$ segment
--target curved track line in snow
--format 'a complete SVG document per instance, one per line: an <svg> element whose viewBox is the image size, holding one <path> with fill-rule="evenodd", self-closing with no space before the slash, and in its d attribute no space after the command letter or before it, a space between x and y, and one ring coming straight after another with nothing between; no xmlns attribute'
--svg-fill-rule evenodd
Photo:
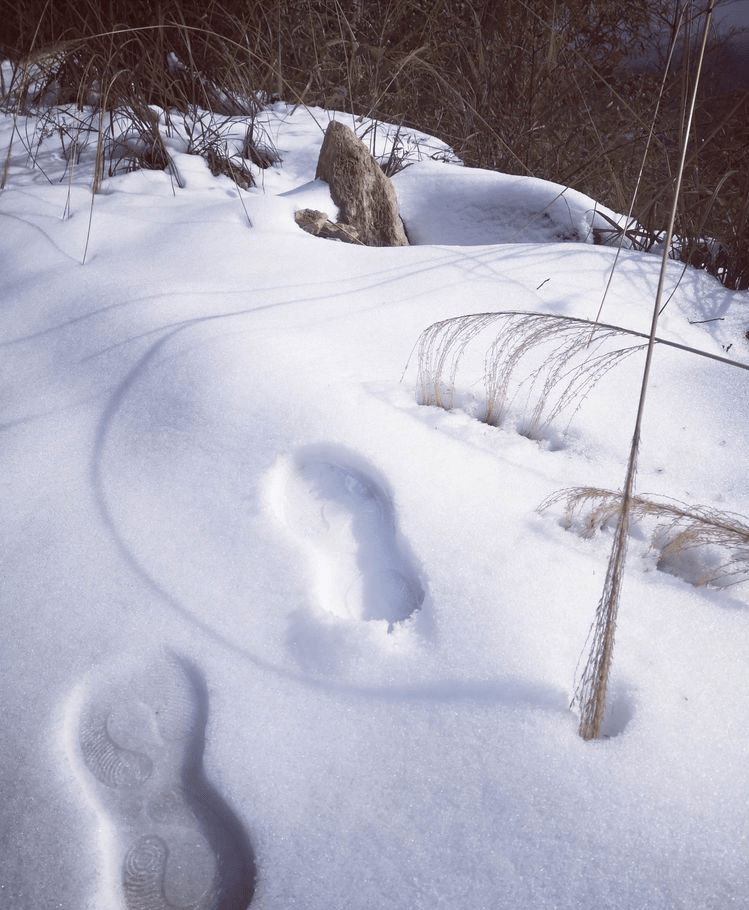
<svg viewBox="0 0 749 910"><path fill-rule="evenodd" d="M78 741L72 751L84 782L111 834L106 841L106 866L119 869L119 888L128 910L245 910L252 900L255 878L254 859L247 835L227 804L206 779L203 769L207 707L205 683L197 668L181 657L162 650L149 664L120 675L115 673L83 687L73 709L77 715Z"/></svg>
<svg viewBox="0 0 749 910"><path fill-rule="evenodd" d="M238 314L191 319L163 328L162 332L132 364L130 368L110 392L100 415L92 444L89 473L94 502L104 529L133 576L165 606L211 641L243 660L249 661L261 671L270 672L290 681L324 690L334 689L389 698L397 695L428 701L458 701L489 698L494 703L515 704L518 697L513 688L517 682L514 678L498 677L487 689L485 681L451 680L448 686L441 680L419 684L411 681L400 684L346 680L340 677L332 683L328 677L268 659L239 638L230 636L217 627L187 600L183 600L142 557L136 545L124 533L118 519L116 499L111 495L107 481L106 459L112 432L124 407L141 382L147 381L151 367L168 349L173 340L192 327ZM523 692L529 703L556 711L564 701L555 689ZM327 446L323 460L343 462L356 456L344 448ZM405 558L410 571L405 575L415 583L417 592L424 596L404 542L400 540L400 552ZM276 489L279 474L277 470L272 477L269 492L274 498L268 504L278 514L279 504ZM354 469L366 477L372 477L372 469L360 459ZM310 614L310 621L317 623L317 616ZM389 623L399 621L382 616ZM155 330L146 335L157 335ZM376 485L382 490L383 482Z"/></svg>

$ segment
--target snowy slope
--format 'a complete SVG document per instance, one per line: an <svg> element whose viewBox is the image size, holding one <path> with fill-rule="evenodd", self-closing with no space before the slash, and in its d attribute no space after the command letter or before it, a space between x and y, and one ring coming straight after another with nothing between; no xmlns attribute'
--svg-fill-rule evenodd
<svg viewBox="0 0 749 910"><path fill-rule="evenodd" d="M584 539L562 528L559 511L536 512L545 497L572 484L621 487L643 359L635 354L603 379L573 416L534 440L521 435L524 402L517 398L503 427L490 427L470 415L481 390L482 339L465 355L454 411L418 405L415 345L424 328L443 318L494 310L531 310L594 319L616 251L585 242L595 204L570 190L426 160L394 178L413 247L375 250L319 240L296 228L293 210L328 201L313 172L328 113L277 106L265 116L283 161L247 194L171 145L183 188L164 172L136 172L109 179L95 202L84 265L91 202L85 156L69 182L55 137L44 140L35 171L15 136L7 186L0 195L2 295L2 702L0 906L21 910L162 910L166 907L255 908L450 910L571 908L723 909L748 902L746 731L749 726L746 585L714 591L659 570L644 528L631 540L604 740L584 744L569 709L575 671L602 587L611 532ZM749 515L744 432L749 415L746 372L670 349L658 348L644 432L638 490ZM668 278L673 294L658 331L666 339L745 360L745 296L673 263ZM655 257L623 252L604 307L603 320L647 332L659 265ZM7 116L0 127L4 157L12 130Z"/></svg>

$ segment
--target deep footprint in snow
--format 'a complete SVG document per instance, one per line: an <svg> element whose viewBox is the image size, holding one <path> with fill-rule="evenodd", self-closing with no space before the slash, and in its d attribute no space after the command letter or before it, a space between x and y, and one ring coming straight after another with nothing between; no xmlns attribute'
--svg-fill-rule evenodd
<svg viewBox="0 0 749 910"><path fill-rule="evenodd" d="M237 818L208 781L203 770L207 700L206 686L197 668L179 656L164 652L140 673L103 683L84 696L79 712L77 758L113 835L107 843L119 872L119 889L127 910L245 910L252 900L255 876L254 860L248 838Z"/></svg>
<svg viewBox="0 0 749 910"><path fill-rule="evenodd" d="M392 630L394 624L407 619L422 606L424 592L405 547L398 539L392 501L366 468L355 464L355 457L339 449L314 447L300 451L287 467L280 495L280 512L285 523L309 550L316 574L318 600L323 609L342 618L361 620L386 620Z"/></svg>

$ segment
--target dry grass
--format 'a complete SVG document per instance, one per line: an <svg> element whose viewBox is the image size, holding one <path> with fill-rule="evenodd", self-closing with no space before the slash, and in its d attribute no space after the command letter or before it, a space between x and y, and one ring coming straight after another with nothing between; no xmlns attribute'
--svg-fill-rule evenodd
<svg viewBox="0 0 749 910"><path fill-rule="evenodd" d="M533 313L484 313L441 321L425 329L418 342L418 402L448 408L454 406L460 366L470 346L494 333L484 349L484 420L494 424L501 423L521 388L526 388L524 432L534 437L548 431L550 424L564 413L571 416L599 379L626 357L650 343L650 356L658 343L745 370L747 365L656 338L655 333L662 284L658 287L651 336L588 321ZM749 526L742 517L702 506L690 506L674 501L633 494L639 445L639 419L643 409L648 372L646 367L623 493L584 487L561 491L541 505L542 510L563 503L565 524L589 536L598 528L614 524L612 547L602 592L586 645L588 655L575 685L573 704L579 711L579 732L584 739L598 738L603 724L621 590L632 522L653 521L652 547L658 551L658 567L693 583L721 586L749 580Z"/></svg>
<svg viewBox="0 0 749 910"><path fill-rule="evenodd" d="M684 128L680 144L679 164L675 173L672 201L662 253L659 280L653 303L651 323L637 409L617 516L613 545L608 562L604 586L597 607L591 631L592 640L574 700L580 708L579 735L586 740L599 738L606 709L606 698L627 550L627 546L635 499L635 483L640 446L642 422L645 411L652 362L656 345L656 331L662 304L668 255L674 233L685 170L687 153L696 106L696 101L714 4L710 1L704 17L702 38L694 80L684 112Z"/></svg>
<svg viewBox="0 0 749 910"><path fill-rule="evenodd" d="M418 373L417 396L419 403L436 405L449 410L453 405L459 367L469 345L491 326L494 335L486 346L483 375L484 400L483 421L498 427L506 420L511 404L524 389L526 402L522 432L532 438L540 438L553 422L565 412L572 416L590 390L601 377L623 359L639 349L641 343L612 348L606 346L611 340L629 337L629 333L617 327L596 326L587 321L538 313L498 312L451 318L434 324L424 331L417 342ZM530 361L531 365L517 378L521 365Z"/></svg>
<svg viewBox="0 0 749 910"><path fill-rule="evenodd" d="M743 516L706 506L692 505L668 498L639 495L633 497L630 505L632 520L642 528L649 527L650 547L657 555L658 568L680 577L697 586L724 587L749 580L749 524ZM614 524L621 512L622 496L620 492L590 487L577 487L559 491L548 498L539 506L539 512L561 507L563 526L588 538Z"/></svg>
<svg viewBox="0 0 749 910"><path fill-rule="evenodd" d="M423 330L416 344L417 372L417 403L450 409L454 406L458 388L474 386L478 377L470 372L465 378L460 371L471 345L483 345L483 406L479 411L482 421L500 427L507 418L511 406L520 400L522 409L521 432L531 438L542 438L554 424L564 419L566 429L578 408L600 379L629 356L643 350L648 336L618 326L569 317L548 314L509 311L460 316L438 322ZM656 339L657 343L743 369L749 368L735 361L662 339Z"/></svg>
<svg viewBox="0 0 749 910"><path fill-rule="evenodd" d="M244 189L254 184L248 161L265 168L278 157L269 140L256 126L255 117L263 105L243 60L253 52L207 28L199 28L176 18L129 27L107 20L98 4L82 27L83 34L45 44L17 59L2 102L18 121L26 114L33 114L39 126L39 136L29 139L17 130L13 138L23 144L35 165L34 145L54 131L60 135L65 154L72 147L76 158L94 134L97 143L92 188L96 193L104 177L135 169L169 169L179 179L162 138L162 130L170 130L170 114L177 113L194 126L187 138L187 151L204 157L215 174L222 173L231 177ZM247 127L241 155L226 145L226 127L240 117Z"/></svg>

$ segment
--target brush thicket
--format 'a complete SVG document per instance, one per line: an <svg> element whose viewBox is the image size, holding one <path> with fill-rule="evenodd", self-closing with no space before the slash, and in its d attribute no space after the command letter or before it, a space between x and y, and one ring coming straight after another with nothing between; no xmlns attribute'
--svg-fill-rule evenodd
<svg viewBox="0 0 749 910"><path fill-rule="evenodd" d="M256 100L278 97L293 103L318 104L386 122L417 126L447 142L467 164L542 177L579 189L617 211L626 211L646 143L653 142L653 154L633 216L652 235L662 230L677 159L685 96L689 87L691 32L683 39L678 64L668 77L656 131L650 129L661 74L626 61L653 55L664 30L674 27L679 5L663 0L581 4L551 0L435 0L368 0L289 0L240 4L111 0L105 5L86 0L60 11L46 0L2 4L2 41L16 57L44 69L46 86L35 81L30 99L80 103L97 96L116 108L134 90L141 102L167 109L195 105L218 114L248 114ZM717 275L729 288L749 287L749 94L713 79L697 110L698 141L690 153L676 228L678 256Z"/></svg>

